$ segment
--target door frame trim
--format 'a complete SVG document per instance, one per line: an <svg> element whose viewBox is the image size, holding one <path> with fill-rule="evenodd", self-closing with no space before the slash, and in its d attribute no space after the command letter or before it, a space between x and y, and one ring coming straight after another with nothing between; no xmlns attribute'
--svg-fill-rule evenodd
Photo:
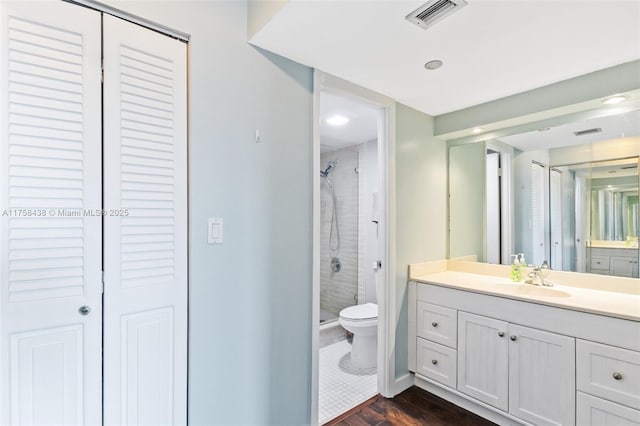
<svg viewBox="0 0 640 426"><path fill-rule="evenodd" d="M320 276L320 138L319 130L320 110L320 92L328 92L356 99L381 109L382 116L378 123L378 154L379 176L382 177L379 192L379 202L383 209L380 224L381 246L385 248L381 254L383 265L381 279L377 286L378 316L378 347L377 360L378 392L387 398L396 394L395 371L395 327L396 309L395 280L395 119L395 100L318 70L314 70L313 113L312 177L313 191L313 256L312 267L311 388L311 425L317 425L319 418L319 382Z"/></svg>

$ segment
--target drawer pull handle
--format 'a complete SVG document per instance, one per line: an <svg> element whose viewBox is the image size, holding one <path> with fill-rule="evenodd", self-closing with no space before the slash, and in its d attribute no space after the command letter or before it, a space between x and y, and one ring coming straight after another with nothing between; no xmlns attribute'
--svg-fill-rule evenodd
<svg viewBox="0 0 640 426"><path fill-rule="evenodd" d="M435 365L439 362L435 359L434 359L431 361L433 365Z"/></svg>
<svg viewBox="0 0 640 426"><path fill-rule="evenodd" d="M438 323L434 321L434 322L431 323L431 324L434 328L438 326Z"/></svg>
<svg viewBox="0 0 640 426"><path fill-rule="evenodd" d="M511 335L510 338L511 341L515 341L517 340L517 336L513 335Z"/></svg>
<svg viewBox="0 0 640 426"><path fill-rule="evenodd" d="M499 331L501 332L498 332L498 336L500 337L504 337L505 333L503 331Z"/></svg>
<svg viewBox="0 0 640 426"><path fill-rule="evenodd" d="M615 372L612 375L612 377L616 380L622 380L623 377L621 373Z"/></svg>

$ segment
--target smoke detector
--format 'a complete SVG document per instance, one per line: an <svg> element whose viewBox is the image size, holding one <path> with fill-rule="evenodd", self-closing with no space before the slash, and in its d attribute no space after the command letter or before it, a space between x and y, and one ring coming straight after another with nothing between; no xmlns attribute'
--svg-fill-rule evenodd
<svg viewBox="0 0 640 426"><path fill-rule="evenodd" d="M445 17L467 5L466 0L431 0L412 12L406 16L406 19L424 29L429 28Z"/></svg>

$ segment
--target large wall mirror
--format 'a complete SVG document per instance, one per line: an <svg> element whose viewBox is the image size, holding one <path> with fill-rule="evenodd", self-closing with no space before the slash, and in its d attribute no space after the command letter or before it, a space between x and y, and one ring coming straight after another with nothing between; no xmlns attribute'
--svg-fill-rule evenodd
<svg viewBox="0 0 640 426"><path fill-rule="evenodd" d="M539 265L546 259L553 269L631 277L638 277L639 267L638 232L639 222L638 189L639 185L638 160L640 153L640 109L591 119L585 119L474 143L449 142L450 258L476 255L479 261L508 264L512 253L524 253L527 263Z"/></svg>

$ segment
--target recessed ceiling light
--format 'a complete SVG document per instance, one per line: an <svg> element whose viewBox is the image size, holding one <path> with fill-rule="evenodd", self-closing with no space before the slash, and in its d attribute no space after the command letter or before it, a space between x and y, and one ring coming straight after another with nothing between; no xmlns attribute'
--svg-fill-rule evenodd
<svg viewBox="0 0 640 426"><path fill-rule="evenodd" d="M326 119L326 123L330 125L337 126L341 126L349 122L349 118L340 115L336 115Z"/></svg>
<svg viewBox="0 0 640 426"><path fill-rule="evenodd" d="M479 128L475 128L471 131L475 134L478 134L484 131L484 128L483 128L477 127Z"/></svg>
<svg viewBox="0 0 640 426"><path fill-rule="evenodd" d="M443 61L441 60L432 60L425 63L424 66L427 70L435 70L439 68L443 65Z"/></svg>
<svg viewBox="0 0 640 426"><path fill-rule="evenodd" d="M603 100L602 103L609 105L614 105L623 102L627 99L627 97L622 95L615 95L610 97Z"/></svg>

